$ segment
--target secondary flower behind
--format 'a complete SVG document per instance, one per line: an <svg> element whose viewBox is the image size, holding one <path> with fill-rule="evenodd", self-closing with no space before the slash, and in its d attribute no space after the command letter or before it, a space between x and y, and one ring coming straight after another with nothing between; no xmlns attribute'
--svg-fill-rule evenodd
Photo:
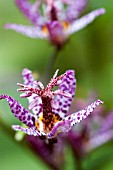
<svg viewBox="0 0 113 170"><path fill-rule="evenodd" d="M69 109L75 94L76 86L76 81L73 70L69 70L67 71L63 74L57 77L58 70L57 69L53 77L45 89L44 86L39 80L38 82L34 81L34 79L31 71L27 69L24 69L22 73L24 81L24 85L18 83L18 85L23 88L22 89L18 89L18 91L25 92L19 96L23 98L28 98L29 104L29 110L32 110L33 114L31 113L26 109L17 101L10 96L6 95L2 95L1 94L0 99L6 99L9 104L11 110L15 117L16 117L22 122L29 127L25 128L18 125L13 125L12 128L17 131L20 130L24 132L29 135L39 136L43 136L48 139L56 137L60 132L68 132L71 128L73 126L83 120L92 112L93 112L94 108L100 104L102 104L102 101L98 100L93 103L84 109L82 110L67 116L66 115ZM53 91L54 86L58 86L57 90Z"/></svg>
<svg viewBox="0 0 113 170"><path fill-rule="evenodd" d="M78 19L85 7L87 3L87 0L70 0L72 1L66 0L48 0L42 1L36 0L35 3L31 3L30 0L15 0L18 7L21 11L28 19L34 26L26 26L14 24L6 24L6 29L11 29L29 37L34 38L48 39L54 44L58 47L61 47L62 45L70 35L82 29L92 22L96 17L105 13L105 10L102 8L95 10L84 16L79 19Z"/></svg>

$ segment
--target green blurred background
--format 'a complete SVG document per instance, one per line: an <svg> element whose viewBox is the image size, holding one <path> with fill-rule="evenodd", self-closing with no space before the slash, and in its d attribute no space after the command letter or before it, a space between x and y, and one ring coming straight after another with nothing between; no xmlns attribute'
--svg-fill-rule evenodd
<svg viewBox="0 0 113 170"><path fill-rule="evenodd" d="M65 46L63 50L59 53L53 72L54 72L56 68L59 68L61 73L68 69L75 69L76 73L77 83L77 93L76 97L86 97L90 90L94 90L97 92L99 97L104 101L106 106L109 110L113 108L113 16L113 0L101 0L97 1L93 0L89 0L88 6L84 12L85 13L97 8L101 7L105 7L106 11L106 14L97 18L93 23L86 28L71 36L68 43ZM31 39L16 33L16 32L9 30L4 30L4 24L8 23L29 24L26 18L20 13L13 0L0 0L0 94L4 93L10 95L19 100L23 104L27 106L26 100L19 98L19 95L16 91L17 87L16 84L18 82L22 83L22 79L21 74L22 69L26 67L35 71L39 73L40 77L44 74L47 65L51 56L54 51L54 47L47 41L36 39ZM31 169L35 170L48 169L41 160L36 158L31 152L21 147L21 144L16 143L10 136L6 134L4 130L0 127L0 169L3 170L11 169L12 170L16 169L17 170ZM113 170L113 145L111 141L109 144L103 146L95 152L91 154L91 156L89 160L86 159L84 163L84 169L92 169L98 168L104 170ZM10 127L12 123L13 124L17 124L18 122L12 115L6 102L2 101L0 103L0 119L3 119ZM72 169L72 160L69 156L67 169Z"/></svg>

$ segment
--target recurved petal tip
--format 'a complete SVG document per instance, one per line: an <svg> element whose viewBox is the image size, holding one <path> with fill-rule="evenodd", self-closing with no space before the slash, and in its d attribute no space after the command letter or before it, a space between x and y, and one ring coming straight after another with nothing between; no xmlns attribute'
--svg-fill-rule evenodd
<svg viewBox="0 0 113 170"><path fill-rule="evenodd" d="M33 72L27 68L24 68L22 72L22 75L31 74Z"/></svg>
<svg viewBox="0 0 113 170"><path fill-rule="evenodd" d="M106 12L105 8L100 8L99 11L100 15L104 14Z"/></svg>
<svg viewBox="0 0 113 170"><path fill-rule="evenodd" d="M5 29L9 29L10 25L11 24L5 24L4 27Z"/></svg>
<svg viewBox="0 0 113 170"><path fill-rule="evenodd" d="M99 99L97 100L96 101L92 103L84 109L70 115L65 118L65 120L70 120L71 124L71 126L72 126L80 122L88 117L98 105L103 104L103 102Z"/></svg>
<svg viewBox="0 0 113 170"><path fill-rule="evenodd" d="M98 99L97 101L97 105L105 103L101 100L99 99Z"/></svg>

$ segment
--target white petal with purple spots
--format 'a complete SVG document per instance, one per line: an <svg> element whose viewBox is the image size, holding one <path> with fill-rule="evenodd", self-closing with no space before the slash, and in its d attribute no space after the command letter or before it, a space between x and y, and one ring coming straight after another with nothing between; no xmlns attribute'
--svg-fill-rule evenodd
<svg viewBox="0 0 113 170"><path fill-rule="evenodd" d="M25 128L18 125L12 125L12 129L14 129L16 131L21 131L25 133L26 134L36 136L41 136L41 134L37 131L35 127L29 128Z"/></svg>
<svg viewBox="0 0 113 170"><path fill-rule="evenodd" d="M86 118L86 117L90 115L90 113L92 113L95 108L99 105L103 103L101 100L98 100L96 101L90 105L85 108L85 109L72 114L66 117L64 120L69 120L71 122L71 126L72 126L80 122Z"/></svg>
<svg viewBox="0 0 113 170"><path fill-rule="evenodd" d="M58 91L63 91L68 93L72 96L70 98L60 95L56 95L56 100L55 98L56 105L58 108L57 110L56 107L55 108L53 104L52 107L53 112L59 114L61 118L65 118L64 117L69 109L70 106L74 97L76 88L76 81L75 77L74 72L73 70L69 70L65 73L67 74L63 77L61 84L60 84L58 89L60 90Z"/></svg>

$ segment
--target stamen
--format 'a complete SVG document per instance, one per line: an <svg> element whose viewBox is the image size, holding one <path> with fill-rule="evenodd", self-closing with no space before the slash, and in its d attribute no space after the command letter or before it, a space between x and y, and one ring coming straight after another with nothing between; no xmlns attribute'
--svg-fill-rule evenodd
<svg viewBox="0 0 113 170"><path fill-rule="evenodd" d="M27 88L23 88L25 89L17 89L17 91L21 92L25 92L30 90Z"/></svg>
<svg viewBox="0 0 113 170"><path fill-rule="evenodd" d="M57 83L57 82L63 78L65 75L66 77L66 73L63 74L56 78L56 85Z"/></svg>
<svg viewBox="0 0 113 170"><path fill-rule="evenodd" d="M64 96L68 98L72 98L72 97L70 93L59 90L57 90L51 93L55 95L60 95Z"/></svg>
<svg viewBox="0 0 113 170"><path fill-rule="evenodd" d="M50 81L51 82L47 85L46 89L50 89L50 90L55 86L57 86L57 82L63 78L66 74L67 73L65 73L56 78L57 75L59 70L57 69L53 77Z"/></svg>
<svg viewBox="0 0 113 170"><path fill-rule="evenodd" d="M43 90L44 88L44 84L43 86L42 82L38 81L34 81L33 83L38 86L39 86L39 88Z"/></svg>
<svg viewBox="0 0 113 170"><path fill-rule="evenodd" d="M30 97L32 94L32 92L27 92L29 93L24 93L19 96L22 98Z"/></svg>
<svg viewBox="0 0 113 170"><path fill-rule="evenodd" d="M62 82L62 80L58 80L57 82L57 86L59 86Z"/></svg>
<svg viewBox="0 0 113 170"><path fill-rule="evenodd" d="M20 83L17 83L18 86L25 88L29 87L25 85Z"/></svg>
<svg viewBox="0 0 113 170"><path fill-rule="evenodd" d="M54 74L52 79L55 79L59 71L59 69L57 69Z"/></svg>
<svg viewBox="0 0 113 170"><path fill-rule="evenodd" d="M18 83L16 84L19 86L24 88L22 89L17 89L17 91L22 92L26 92L30 93L28 92L34 93L38 95L40 95L40 91L42 91L37 88L34 88L29 86Z"/></svg>

